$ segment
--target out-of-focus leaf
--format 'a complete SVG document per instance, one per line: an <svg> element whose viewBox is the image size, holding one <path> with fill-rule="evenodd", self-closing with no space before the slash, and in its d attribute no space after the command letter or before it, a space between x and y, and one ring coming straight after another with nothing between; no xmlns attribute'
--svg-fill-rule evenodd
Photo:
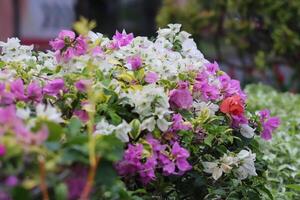
<svg viewBox="0 0 300 200"><path fill-rule="evenodd" d="M96 137L96 152L98 155L99 156L113 162L121 159L124 147L124 144L117 138L113 135L103 135Z"/></svg>
<svg viewBox="0 0 300 200"><path fill-rule="evenodd" d="M67 186L63 183L61 183L57 185L54 190L55 194L55 199L58 200L66 200L68 197L68 190Z"/></svg>
<svg viewBox="0 0 300 200"><path fill-rule="evenodd" d="M30 192L22 187L18 186L19 187L15 187L12 192L12 198L15 200L30 200L32 199L30 195Z"/></svg>
<svg viewBox="0 0 300 200"><path fill-rule="evenodd" d="M80 131L82 124L80 120L76 117L72 117L74 118L71 118L67 127L67 135L73 136L75 135L79 135L81 132Z"/></svg>

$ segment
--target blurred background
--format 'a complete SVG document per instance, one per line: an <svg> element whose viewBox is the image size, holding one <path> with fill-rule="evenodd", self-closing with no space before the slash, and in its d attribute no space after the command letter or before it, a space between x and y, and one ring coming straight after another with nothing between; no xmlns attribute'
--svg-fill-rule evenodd
<svg viewBox="0 0 300 200"><path fill-rule="evenodd" d="M95 20L97 25L93 30L112 36L116 29L121 30L125 28L127 32L132 32L136 35L154 37L158 27L163 27L170 23L181 23L184 29L192 34L199 48L208 59L215 60L221 64L221 68L237 79L241 80L243 85L250 83L263 82L284 91L300 92L300 0L294 0L213 0L0 0L0 40L5 41L7 37L19 37L23 44L35 44L37 49L42 50L48 48L48 41L56 36L61 29L72 29L74 23L82 16L89 20Z"/></svg>

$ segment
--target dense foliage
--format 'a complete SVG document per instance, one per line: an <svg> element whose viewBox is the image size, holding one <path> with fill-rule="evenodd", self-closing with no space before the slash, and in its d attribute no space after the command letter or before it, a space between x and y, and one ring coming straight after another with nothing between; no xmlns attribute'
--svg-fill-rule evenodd
<svg viewBox="0 0 300 200"><path fill-rule="evenodd" d="M251 112L246 106L247 97L240 87L239 81L231 79L226 73L220 70L216 62L212 63L205 59L188 32L180 31L180 24L170 24L167 28L159 30L157 38L152 41L145 37L134 37L132 33L118 32L110 40L99 33L89 32L84 35L76 36L74 32L66 30L61 31L58 37L49 43L54 51L34 52L32 46L22 46L17 38L11 38L1 43L0 70L0 191L1 199L154 199L261 199L272 196L266 185L266 171L268 164L263 158L264 154L258 142L260 139L271 140L273 130L279 126L279 118L270 116L270 112L265 109L258 112Z"/></svg>
<svg viewBox="0 0 300 200"><path fill-rule="evenodd" d="M240 1L226 0L222 1L216 0L181 0L177 1L173 0L164 0L163 5L157 18L158 24L161 26L171 23L182 23L186 29L193 34L200 46L207 45L213 48L215 53L214 57L218 60L231 66L244 69L248 74L252 72L255 67L261 70L267 68L271 69L274 73L273 78L277 79L279 84L286 89L296 88L299 90L300 86L298 76L300 68L299 61L300 33L300 25L297 19L300 17L300 1L278 0L264 0L254 1L250 0ZM294 76L287 85L283 85L283 77L278 67L280 65L286 65L294 69ZM204 50L208 51L211 49L206 47ZM231 58L234 54L235 61Z"/></svg>
<svg viewBox="0 0 300 200"><path fill-rule="evenodd" d="M282 123L272 140L270 144L262 143L265 155L263 159L269 163L268 168L268 185L272 188L272 192L274 196L274 199L300 199L300 159L299 161L300 153L300 96L289 93L280 93L267 86L261 85L249 85L246 89L248 96L248 108L254 110L263 108L267 105L273 113L281 117Z"/></svg>

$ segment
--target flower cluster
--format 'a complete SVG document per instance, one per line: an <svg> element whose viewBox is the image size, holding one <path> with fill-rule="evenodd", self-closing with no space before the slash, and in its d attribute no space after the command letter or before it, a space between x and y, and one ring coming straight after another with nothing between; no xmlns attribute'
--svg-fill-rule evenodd
<svg viewBox="0 0 300 200"><path fill-rule="evenodd" d="M180 24L170 24L167 28L159 29L157 38L152 41L145 37L134 37L132 33L118 32L110 40L99 33L90 32L86 35L77 36L73 31L62 30L58 37L50 42L53 51L43 52L33 52L31 47L20 45L19 40L14 38L8 39L7 43L1 42L2 51L0 60L0 166L5 168L0 180L5 180L12 175L19 178L17 182L31 190L37 187L38 181L31 181L19 169L28 170L27 174L33 173L29 168L19 167L12 171L11 166L3 164L13 162L15 158L24 159L24 165L29 165L29 161L37 158L40 167L46 166L50 173L60 176L48 182L65 182L68 186L70 199L78 199L80 194L72 187L72 182L80 182L80 189L84 185L81 180L77 180L72 174L75 165L85 169L85 165L90 162L93 170L97 159L106 159L116 170L128 188L146 187L156 183L163 185L177 179L187 180L191 174L209 179L220 180L224 171L227 177L243 180L257 175L255 166L256 150L249 141L256 140L255 135L260 135L264 139L270 139L274 130L279 126L279 119L271 116L267 110L251 114L246 108L246 96L240 87L239 81L231 79L225 72L221 71L217 62L210 62L205 59L188 33L180 30ZM8 192L11 184L6 184L3 188ZM15 152L13 147L16 143L20 151ZM125 150L121 159L118 149ZM91 189L86 191L99 194ZM55 184L49 187L59 187ZM94 183L101 184L101 180Z"/></svg>
<svg viewBox="0 0 300 200"><path fill-rule="evenodd" d="M228 173L232 171L233 167L236 167L235 171L236 175L239 179L245 179L249 176L257 176L254 163L256 156L255 154L251 153L251 151L243 150L242 150L235 156L225 155L221 158L218 160L214 162L203 162L204 170L206 172L212 174L212 177L216 180L217 180L221 177L223 173Z"/></svg>
<svg viewBox="0 0 300 200"><path fill-rule="evenodd" d="M173 174L174 175L182 175L193 167L188 163L187 158L190 156L188 151L180 146L176 141L168 151L167 145L162 145L159 140L153 138L149 134L146 141L151 148L151 152L149 152L144 148L142 144L138 144L134 146L130 144L125 152L123 160L118 163L116 167L120 175L125 176L133 176L138 173L142 182L142 183L146 184L152 181L156 178L155 173L156 169L161 169L164 175L168 176Z"/></svg>

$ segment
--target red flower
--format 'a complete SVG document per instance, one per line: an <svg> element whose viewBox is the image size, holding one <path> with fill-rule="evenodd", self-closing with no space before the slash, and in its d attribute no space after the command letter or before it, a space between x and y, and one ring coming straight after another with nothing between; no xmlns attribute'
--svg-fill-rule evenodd
<svg viewBox="0 0 300 200"><path fill-rule="evenodd" d="M221 113L222 112L228 114L235 115L239 115L243 113L244 111L243 101L242 100L240 96L236 95L229 97L223 100L220 106Z"/></svg>

